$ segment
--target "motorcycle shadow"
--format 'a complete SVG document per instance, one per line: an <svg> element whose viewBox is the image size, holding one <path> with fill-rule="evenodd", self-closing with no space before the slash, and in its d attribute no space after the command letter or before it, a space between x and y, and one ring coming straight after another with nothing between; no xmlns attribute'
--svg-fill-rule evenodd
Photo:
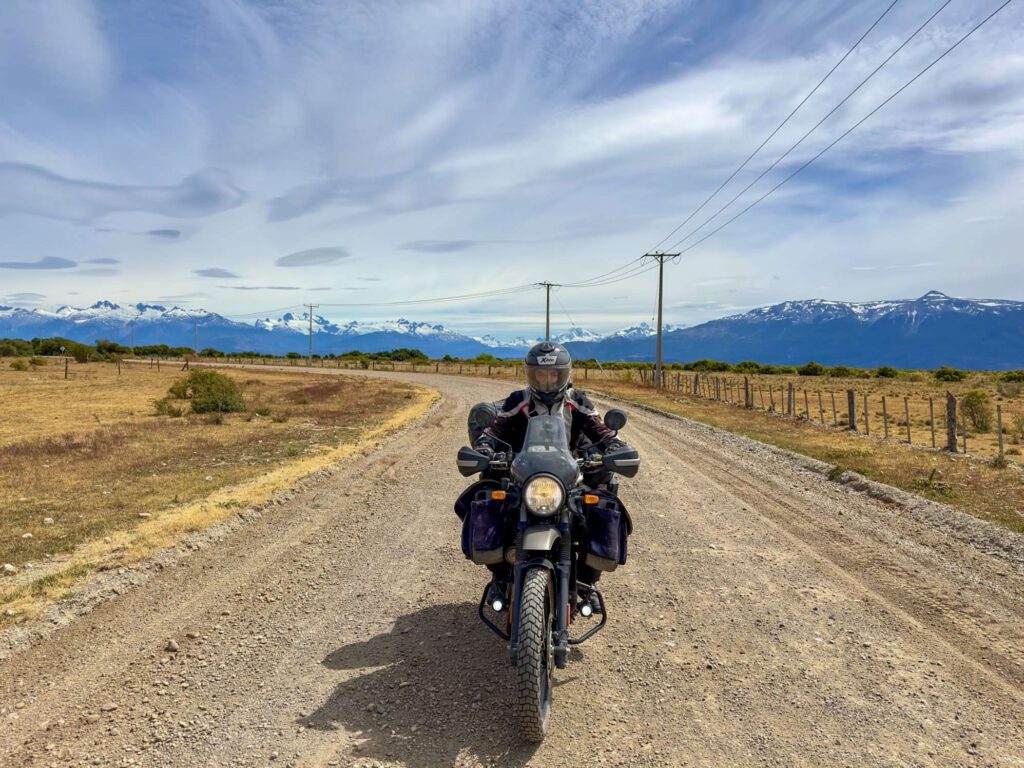
<svg viewBox="0 0 1024 768"><path fill-rule="evenodd" d="M389 632L332 651L321 663L331 670L361 670L356 676L347 678L318 709L298 722L311 729L336 730L341 726L352 735L354 757L396 761L414 768L454 765L474 756L481 763L523 767L538 747L522 741L510 716L513 677L504 643L479 622L476 603L433 605L400 617Z"/></svg>

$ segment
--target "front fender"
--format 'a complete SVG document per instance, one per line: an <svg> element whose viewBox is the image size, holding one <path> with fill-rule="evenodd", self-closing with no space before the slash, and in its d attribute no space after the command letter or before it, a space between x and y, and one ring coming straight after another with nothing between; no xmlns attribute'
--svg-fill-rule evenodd
<svg viewBox="0 0 1024 768"><path fill-rule="evenodd" d="M542 526L531 526L526 529L523 536L523 543L522 547L524 551L537 551L550 552L554 547L555 543L560 537L560 533L557 527L553 526L544 525Z"/></svg>

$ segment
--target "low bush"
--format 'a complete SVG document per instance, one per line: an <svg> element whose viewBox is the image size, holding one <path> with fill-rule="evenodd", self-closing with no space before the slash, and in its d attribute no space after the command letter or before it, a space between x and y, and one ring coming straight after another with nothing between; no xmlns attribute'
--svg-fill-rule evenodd
<svg viewBox="0 0 1024 768"><path fill-rule="evenodd" d="M896 378L898 374L898 370L890 366L882 366L874 370L874 376L877 378Z"/></svg>
<svg viewBox="0 0 1024 768"><path fill-rule="evenodd" d="M947 382L958 382L964 380L966 377L966 373L957 369L948 366L944 366L937 369L933 372L933 375L936 380Z"/></svg>
<svg viewBox="0 0 1024 768"><path fill-rule="evenodd" d="M268 417L271 413L271 408L264 406L260 407L254 409L254 413L262 417Z"/></svg>
<svg viewBox="0 0 1024 768"><path fill-rule="evenodd" d="M799 376L820 376L825 374L825 368L821 364L812 361L796 369Z"/></svg>
<svg viewBox="0 0 1024 768"><path fill-rule="evenodd" d="M236 382L226 375L211 370L199 370L191 372L188 376L174 382L169 390L171 394L180 399L190 399L193 413L230 412L240 412L245 410L245 405L241 390Z"/></svg>
<svg viewBox="0 0 1024 768"><path fill-rule="evenodd" d="M1007 382L1024 383L1024 370L1015 370L1013 371L1008 371L1000 375L1000 381Z"/></svg>
<svg viewBox="0 0 1024 768"><path fill-rule="evenodd" d="M981 390L969 390L961 399L960 406L966 418L978 432L988 432L992 430L994 422L992 405L988 394Z"/></svg>
<svg viewBox="0 0 1024 768"><path fill-rule="evenodd" d="M11 368L17 371L27 371L30 367L28 362L23 359L16 359L10 363L10 368Z"/></svg>
<svg viewBox="0 0 1024 768"><path fill-rule="evenodd" d="M169 398L165 397L153 401L154 411L156 415L164 415L176 418L181 417L184 413L184 409L172 403Z"/></svg>
<svg viewBox="0 0 1024 768"><path fill-rule="evenodd" d="M834 377L843 378L848 378L854 375L853 369L843 365L838 365L829 369L829 374Z"/></svg>

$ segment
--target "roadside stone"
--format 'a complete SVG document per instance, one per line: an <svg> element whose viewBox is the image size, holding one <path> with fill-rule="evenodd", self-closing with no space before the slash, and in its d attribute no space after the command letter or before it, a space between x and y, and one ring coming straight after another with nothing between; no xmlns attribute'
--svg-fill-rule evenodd
<svg viewBox="0 0 1024 768"><path fill-rule="evenodd" d="M109 702L100 707L102 712L110 712L114 711L118 709L118 704L111 702Z"/></svg>
<svg viewBox="0 0 1024 768"><path fill-rule="evenodd" d="M31 539L33 538L33 534L29 532L27 532L22 534L21 538L24 539Z"/></svg>
<svg viewBox="0 0 1024 768"><path fill-rule="evenodd" d="M55 520L51 517L47 517L43 519L43 525L53 525Z"/></svg>
<svg viewBox="0 0 1024 768"><path fill-rule="evenodd" d="M147 519L152 517L151 513L145 512L141 512L137 514L139 518Z"/></svg>
<svg viewBox="0 0 1024 768"><path fill-rule="evenodd" d="M165 646L165 651L172 652L179 652L179 644L173 639L169 639Z"/></svg>
<svg viewBox="0 0 1024 768"><path fill-rule="evenodd" d="M2 572L5 574L13 574L17 572L17 568L13 564L9 563L5 563L2 567Z"/></svg>

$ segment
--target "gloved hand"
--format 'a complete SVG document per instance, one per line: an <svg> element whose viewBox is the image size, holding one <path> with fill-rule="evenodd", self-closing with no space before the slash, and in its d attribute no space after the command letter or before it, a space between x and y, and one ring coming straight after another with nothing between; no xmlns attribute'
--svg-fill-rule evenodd
<svg viewBox="0 0 1024 768"><path fill-rule="evenodd" d="M604 454L613 454L620 451L628 449L630 447L625 443L617 438L613 438L608 441L604 448Z"/></svg>

